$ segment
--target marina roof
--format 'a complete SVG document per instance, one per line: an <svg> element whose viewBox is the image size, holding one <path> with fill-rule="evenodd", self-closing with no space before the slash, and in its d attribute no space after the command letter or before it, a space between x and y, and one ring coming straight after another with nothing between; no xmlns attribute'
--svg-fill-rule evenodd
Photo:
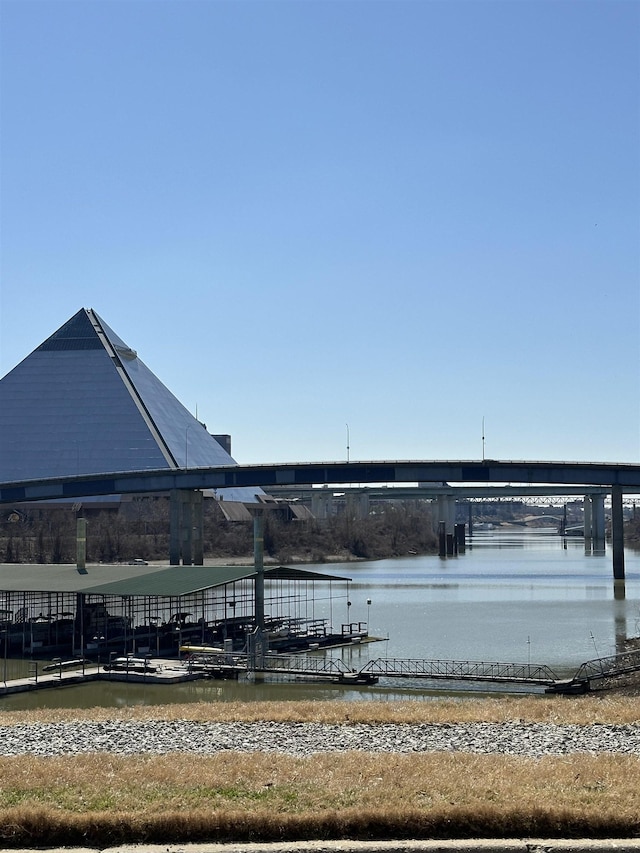
<svg viewBox="0 0 640 853"><path fill-rule="evenodd" d="M17 565L0 564L0 592L82 592L89 587L123 579L129 576L138 577L158 571L158 567L146 566L112 565L89 565L84 573L80 572L75 565L63 564L42 565L24 564Z"/></svg>
<svg viewBox="0 0 640 853"><path fill-rule="evenodd" d="M351 578L327 574L323 573L284 566L279 566L265 569L265 578L272 580L329 581L350 581Z"/></svg>
<svg viewBox="0 0 640 853"><path fill-rule="evenodd" d="M123 596L149 596L172 597L184 596L245 579L254 577L255 573L250 567L224 566L176 566L160 569L143 576L125 578L109 583L96 585L85 589L86 593Z"/></svg>
<svg viewBox="0 0 640 853"><path fill-rule="evenodd" d="M203 590L255 577L256 573L252 566L174 566L88 565L85 572L79 571L75 565L17 565L0 565L0 592L82 593L123 596L144 596L177 597L196 593ZM344 577L281 566L265 568L265 580L313 581L347 581Z"/></svg>

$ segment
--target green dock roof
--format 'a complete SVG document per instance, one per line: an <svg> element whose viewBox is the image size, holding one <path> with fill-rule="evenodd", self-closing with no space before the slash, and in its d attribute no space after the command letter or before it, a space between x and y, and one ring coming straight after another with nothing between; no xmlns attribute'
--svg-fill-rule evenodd
<svg viewBox="0 0 640 853"><path fill-rule="evenodd" d="M208 589L228 584L255 576L255 572L249 567L176 566L168 568L158 569L152 573L136 577L125 577L111 582L85 588L84 593L122 596L126 597L141 596L177 597L195 593Z"/></svg>
<svg viewBox="0 0 640 853"><path fill-rule="evenodd" d="M256 572L252 566L176 566L88 565L85 571L79 571L75 565L30 565L0 564L0 592L82 593L123 596L148 596L171 597L184 596L245 579L255 578ZM265 568L265 580L316 581L347 581L347 578L282 566Z"/></svg>

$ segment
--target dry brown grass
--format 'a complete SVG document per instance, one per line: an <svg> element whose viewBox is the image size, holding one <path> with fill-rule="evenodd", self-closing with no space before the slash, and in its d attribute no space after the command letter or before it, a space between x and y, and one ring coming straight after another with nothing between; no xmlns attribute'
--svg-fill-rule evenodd
<svg viewBox="0 0 640 853"><path fill-rule="evenodd" d="M208 757L176 753L165 756L90 755L49 758L23 757L0 758L0 842L2 846L111 845L137 842L242 841L341 838L408 838L557 836L629 837L640 833L640 757L611 755L532 758L446 753L400 755L350 752L296 758L283 755L227 752ZM525 720L583 724L637 722L640 715L637 699L610 695L604 696L417 702L308 702L208 704L89 711L48 711L2 714L0 721L9 723L83 719L245 720L418 723Z"/></svg>
<svg viewBox="0 0 640 853"><path fill-rule="evenodd" d="M46 759L27 757L0 760L0 839L4 845L22 843L109 844L139 841L266 840L300 838L448 837L542 835L637 835L640 810L640 758L605 755L534 759L454 754L431 754L379 756L352 753L315 755L307 758L253 754L223 753L215 756L176 755L153 757L88 756Z"/></svg>
<svg viewBox="0 0 640 853"><path fill-rule="evenodd" d="M503 722L517 720L530 722L569 723L580 725L595 723L640 723L640 700L636 697L601 693L577 697L553 696L532 696L519 698L451 699L375 702L309 701L205 703L196 703L159 706L135 706L121 709L99 708L84 710L41 709L32 711L2 712L0 707L0 723L5 725L85 719L100 721L117 719L138 720L244 721L249 722L268 720L277 722L382 723Z"/></svg>

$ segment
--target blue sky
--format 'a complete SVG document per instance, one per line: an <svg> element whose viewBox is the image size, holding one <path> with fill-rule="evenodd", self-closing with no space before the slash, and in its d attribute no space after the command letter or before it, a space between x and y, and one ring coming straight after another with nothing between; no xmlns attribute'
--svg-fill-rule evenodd
<svg viewBox="0 0 640 853"><path fill-rule="evenodd" d="M211 432L230 432L238 462L343 460L349 435L351 459L481 458L483 418L487 457L640 462L640 4L632 0L423 2L126 0L0 0L1 55L0 253L0 376L5 374L82 307L93 307Z"/></svg>

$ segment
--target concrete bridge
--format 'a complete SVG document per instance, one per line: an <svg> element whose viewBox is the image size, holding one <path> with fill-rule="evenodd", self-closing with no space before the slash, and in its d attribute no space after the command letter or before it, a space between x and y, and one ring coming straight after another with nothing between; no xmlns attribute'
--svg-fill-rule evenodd
<svg viewBox="0 0 640 853"><path fill-rule="evenodd" d="M640 465L628 463L555 462L486 460L400 461L285 463L261 465L228 465L209 467L193 467L69 476L0 484L0 503L14 504L30 501L77 498L96 495L169 492L172 496L172 563L179 543L182 539L183 561L192 562L190 535L201 526L202 512L201 490L251 486L284 487L374 483L393 485L413 483L446 485L452 483L484 485L498 489L507 484L548 487L553 490L559 486L600 487L600 495L594 495L589 523L599 529L603 522L603 494L611 494L612 521L613 573L616 580L624 580L623 521L623 495L640 493Z"/></svg>

